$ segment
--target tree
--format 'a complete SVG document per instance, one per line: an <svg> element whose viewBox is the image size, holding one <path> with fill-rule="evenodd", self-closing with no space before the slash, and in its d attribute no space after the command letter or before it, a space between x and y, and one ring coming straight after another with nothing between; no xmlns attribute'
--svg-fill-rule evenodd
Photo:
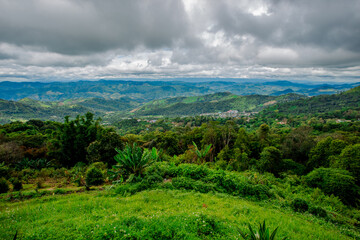
<svg viewBox="0 0 360 240"><path fill-rule="evenodd" d="M245 153L250 154L251 151L249 145L250 139L244 128L240 128L242 129L239 129L236 140L234 146L234 148L238 148L239 149L241 153Z"/></svg>
<svg viewBox="0 0 360 240"><path fill-rule="evenodd" d="M329 194L333 194L338 197L344 202L350 204L355 204L359 196L358 195L359 187L355 183L355 179L349 171L340 169L326 168L319 168L314 170L305 176L305 180L308 185L315 188L317 187L321 189L324 193Z"/></svg>
<svg viewBox="0 0 360 240"><path fill-rule="evenodd" d="M261 153L260 155L260 159L258 165L258 169L262 172L270 172L276 175L280 172L281 168L282 159L280 150L272 146L268 147L265 147Z"/></svg>
<svg viewBox="0 0 360 240"><path fill-rule="evenodd" d="M24 150L15 142L5 142L7 143L0 144L0 162L4 162L9 165L13 165L24 158Z"/></svg>
<svg viewBox="0 0 360 240"><path fill-rule="evenodd" d="M360 144L356 144L354 145L350 145L343 149L339 157L337 163L336 161L335 166L349 171L356 179L357 184L359 185L360 183Z"/></svg>
<svg viewBox="0 0 360 240"><path fill-rule="evenodd" d="M49 155L58 160L63 166L70 167L74 166L78 162L82 162L86 163L87 161L86 154L87 156L87 148L89 144L95 141L100 137L104 130L99 123L100 120L93 120L94 115L89 112L84 116L77 116L75 120L69 120L69 116L65 117L65 121L63 125L61 125L58 131L57 139L51 143L50 151Z"/></svg>
<svg viewBox="0 0 360 240"><path fill-rule="evenodd" d="M341 151L346 145L346 143L341 140L334 140L330 137L328 137L324 139L320 141L319 141L313 149L311 149L309 156L309 160L307 164L308 169L311 170L315 168L322 167L329 167L330 165L330 157L339 155Z"/></svg>
<svg viewBox="0 0 360 240"><path fill-rule="evenodd" d="M123 142L122 138L116 133L111 131L104 134L97 140L91 143L90 144L87 148L87 160L89 163L98 162L102 162L106 163L110 166L116 164L114 157L116 154L115 148L123 149Z"/></svg>
<svg viewBox="0 0 360 240"><path fill-rule="evenodd" d="M285 138L282 144L281 148L283 153L283 157L286 158L294 160L295 162L305 164L308 160L308 156L312 147L316 144L315 143L313 139L310 134L311 134L312 128L307 126L304 126L297 128L290 132Z"/></svg>

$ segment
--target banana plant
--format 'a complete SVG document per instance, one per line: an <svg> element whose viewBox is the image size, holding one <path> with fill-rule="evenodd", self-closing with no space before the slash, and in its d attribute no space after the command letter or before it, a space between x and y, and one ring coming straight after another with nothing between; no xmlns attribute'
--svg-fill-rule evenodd
<svg viewBox="0 0 360 240"><path fill-rule="evenodd" d="M194 147L194 151L200 161L202 162L210 151L211 151L212 144L206 145L202 150L198 148L198 147L195 142L192 142L195 148Z"/></svg>

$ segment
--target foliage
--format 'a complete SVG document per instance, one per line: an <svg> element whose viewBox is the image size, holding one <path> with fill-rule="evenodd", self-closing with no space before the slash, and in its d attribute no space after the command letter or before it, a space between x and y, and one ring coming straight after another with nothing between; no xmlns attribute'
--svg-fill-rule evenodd
<svg viewBox="0 0 360 240"><path fill-rule="evenodd" d="M48 168L52 166L52 161L50 161L46 159L32 159L24 158L15 164L15 168L18 170L20 170L28 168L35 169L39 170L43 168Z"/></svg>
<svg viewBox="0 0 360 240"><path fill-rule="evenodd" d="M3 178L8 178L10 173L10 171L9 167L6 166L4 162L2 163L0 163L0 176L5 177Z"/></svg>
<svg viewBox="0 0 360 240"><path fill-rule="evenodd" d="M344 141L337 139L333 139L330 137L328 137L324 139L320 141L319 141L313 149L311 149L309 156L308 168L311 169L321 167L329 167L331 162L330 159L339 155L344 147L347 145Z"/></svg>
<svg viewBox="0 0 360 240"><path fill-rule="evenodd" d="M15 191L19 191L19 190L23 189L22 181L17 178L13 178L15 179L11 179L11 182L13 186L13 190Z"/></svg>
<svg viewBox="0 0 360 240"><path fill-rule="evenodd" d="M281 147L281 149L283 153L284 158L292 159L294 161L298 163L304 164L307 162L309 153L311 149L314 145L315 143L312 136L311 137L312 128L308 126L301 126L292 130L290 133L286 135Z"/></svg>
<svg viewBox="0 0 360 240"><path fill-rule="evenodd" d="M207 156L211 149L212 144L206 145L201 151L198 147L194 141L193 144L195 148L194 147L194 152L195 152L197 156L199 161L202 162L204 161L206 156Z"/></svg>
<svg viewBox="0 0 360 240"><path fill-rule="evenodd" d="M53 148L49 155L55 157L59 158L60 163L64 166L68 167L72 167L78 162L87 162L86 156L88 155L86 150L90 143L94 142L100 137L103 132L103 128L99 125L99 120L95 121L93 118L95 115L89 112L84 116L77 116L75 120L69 120L68 115L65 119L65 123L60 127L58 135L56 141L53 142Z"/></svg>
<svg viewBox="0 0 360 240"><path fill-rule="evenodd" d="M116 154L115 148L117 148L121 149L123 145L123 141L121 137L117 134L115 132L109 131L111 132L107 132L101 136L101 138L89 144L86 150L87 152L87 160L89 163L98 162L103 162L109 164L107 165L112 165L116 164L114 157Z"/></svg>
<svg viewBox="0 0 360 240"><path fill-rule="evenodd" d="M309 209L309 213L313 214L314 215L319 217L326 218L328 217L326 210L322 209L324 208L318 207L310 207Z"/></svg>
<svg viewBox="0 0 360 240"><path fill-rule="evenodd" d="M304 174L306 169L307 168L303 165L294 161L291 159L283 159L280 167L282 172L285 172L294 174L299 175L299 176Z"/></svg>
<svg viewBox="0 0 360 240"><path fill-rule="evenodd" d="M358 186L360 183L360 144L356 144L354 145L350 145L344 148L341 153L335 165L336 166L342 169L348 170L356 179Z"/></svg>
<svg viewBox="0 0 360 240"><path fill-rule="evenodd" d="M270 172L276 174L280 172L282 162L281 151L276 148L272 146L268 147L265 147L261 153L260 155L260 159L258 165L258 169L262 172Z"/></svg>
<svg viewBox="0 0 360 240"><path fill-rule="evenodd" d="M308 211L309 207L307 202L304 199L296 198L291 202L291 205L292 209L296 212L304 212Z"/></svg>
<svg viewBox="0 0 360 240"><path fill-rule="evenodd" d="M355 183L355 178L351 174L351 173L346 170L337 169L329 168L319 168L314 170L304 177L307 184L311 187L318 187L327 194L333 194L341 199L344 203L351 204L355 204L358 200L358 193L359 187Z"/></svg>
<svg viewBox="0 0 360 240"><path fill-rule="evenodd" d="M144 150L135 143L132 146L128 145L122 150L115 148L116 152L118 153L114 158L118 164L112 167L122 172L113 172L113 174L119 174L117 173L123 174L126 178L133 174L136 176L142 175L146 167L150 166L153 161L158 158L158 152L154 149L152 149L151 153L148 149L144 149Z"/></svg>
<svg viewBox="0 0 360 240"><path fill-rule="evenodd" d="M3 162L8 165L12 165L24 158L24 151L19 144L13 141L9 141L11 142L7 142L0 144L0 162Z"/></svg>
<svg viewBox="0 0 360 240"><path fill-rule="evenodd" d="M250 233L248 234L246 234L239 230L240 233L243 239L258 240L275 240L276 235L278 228L274 228L276 229L270 234L270 230L266 226L265 219L264 222L259 224L259 230L255 230L255 232L249 223L248 226ZM284 237L283 240L287 239L287 237Z"/></svg>
<svg viewBox="0 0 360 240"><path fill-rule="evenodd" d="M162 187L157 183L161 183L163 179L171 178L171 186L176 189L180 189L193 190L204 193L215 191L216 192L227 193L235 196L239 196L259 200L272 198L272 194L267 186L260 184L253 184L246 178L239 174L233 173L227 171L211 169L203 165L185 164L181 164L177 166L165 164L153 164L146 172L143 182L145 186L152 187L145 183L149 183L148 179L155 175L158 180L154 182L156 187ZM168 185L164 186L168 188Z"/></svg>
<svg viewBox="0 0 360 240"><path fill-rule="evenodd" d="M7 179L1 178L0 179L0 193L5 193L9 191L9 185L7 181L5 180Z"/></svg>
<svg viewBox="0 0 360 240"><path fill-rule="evenodd" d="M101 170L95 167L92 167L88 169L86 173L86 184L87 186L91 186L96 185L94 186L100 185L104 183L104 176Z"/></svg>

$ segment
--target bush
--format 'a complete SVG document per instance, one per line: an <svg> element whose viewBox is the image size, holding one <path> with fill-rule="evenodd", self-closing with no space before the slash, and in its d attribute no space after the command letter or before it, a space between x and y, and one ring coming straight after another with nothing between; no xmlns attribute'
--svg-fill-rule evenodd
<svg viewBox="0 0 360 240"><path fill-rule="evenodd" d="M23 187L21 180L20 180L17 178L14 179L13 178L11 182L13 186L13 190L15 191L18 191L24 188Z"/></svg>
<svg viewBox="0 0 360 240"><path fill-rule="evenodd" d="M9 191L9 185L7 181L3 178L1 178L0 181L0 193L5 193Z"/></svg>
<svg viewBox="0 0 360 240"><path fill-rule="evenodd" d="M305 176L305 180L308 185L315 188L317 187L321 189L325 193L329 195L333 194L341 199L344 203L353 205L357 203L358 197L358 193L359 187L355 183L355 179L349 171L345 170L329 168L319 168L314 170Z"/></svg>
<svg viewBox="0 0 360 240"><path fill-rule="evenodd" d="M306 201L302 199L297 198L293 200L291 204L292 209L296 212L304 212L308 211L309 207L307 202Z"/></svg>
<svg viewBox="0 0 360 240"><path fill-rule="evenodd" d="M281 166L281 170L284 172L286 172L298 175L303 175L306 169L305 166L292 160L293 159L283 159Z"/></svg>
<svg viewBox="0 0 360 240"><path fill-rule="evenodd" d="M309 210L310 213L314 215L319 217L326 218L327 216L327 214L326 210L322 209L324 208L318 207L310 207Z"/></svg>
<svg viewBox="0 0 360 240"><path fill-rule="evenodd" d="M147 186L141 183L133 183L131 184L120 184L115 187L115 193L125 196L128 195L132 195L136 193L146 189Z"/></svg>
<svg viewBox="0 0 360 240"><path fill-rule="evenodd" d="M104 176L101 170L98 169L94 167L93 167L89 169L88 170L86 174L86 182L87 186L91 186L93 185L95 186L100 185L104 183Z"/></svg>
<svg viewBox="0 0 360 240"><path fill-rule="evenodd" d="M4 163L0 163L0 176L5 177L3 178L8 178L9 176L10 170L7 166L6 167Z"/></svg>

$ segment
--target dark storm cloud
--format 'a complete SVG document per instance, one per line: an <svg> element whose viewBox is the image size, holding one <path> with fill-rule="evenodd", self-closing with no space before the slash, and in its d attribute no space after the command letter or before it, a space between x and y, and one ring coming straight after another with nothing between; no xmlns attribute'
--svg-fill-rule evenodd
<svg viewBox="0 0 360 240"><path fill-rule="evenodd" d="M53 77L73 79L85 78L151 76L194 77L198 76L223 77L269 77L310 78L314 76L355 77L360 76L360 0L303 0L299 1L285 0L117 0L0 0L0 76L5 76L9 72L42 78Z"/></svg>
<svg viewBox="0 0 360 240"><path fill-rule="evenodd" d="M181 1L163 1L159 0L133 1L119 1L115 0L99 1L93 1L37 0L0 0L0 42L12 43L18 45L28 45L44 47L49 51L65 54L80 54L96 52L119 48L132 49L140 44L150 48L169 47L176 41L189 41L188 36L186 15Z"/></svg>
<svg viewBox="0 0 360 240"><path fill-rule="evenodd" d="M263 1L268 9L267 13L260 16L253 15L237 4L237 1L214 1L212 13L215 19L214 32L222 28L227 33L231 35L238 34L250 34L266 44L272 44L278 46L286 46L294 44L332 48L342 48L353 51L360 52L360 17L359 13L360 7L360 1L356 0L348 0L344 1L332 0L321 1L317 0L287 1Z"/></svg>

